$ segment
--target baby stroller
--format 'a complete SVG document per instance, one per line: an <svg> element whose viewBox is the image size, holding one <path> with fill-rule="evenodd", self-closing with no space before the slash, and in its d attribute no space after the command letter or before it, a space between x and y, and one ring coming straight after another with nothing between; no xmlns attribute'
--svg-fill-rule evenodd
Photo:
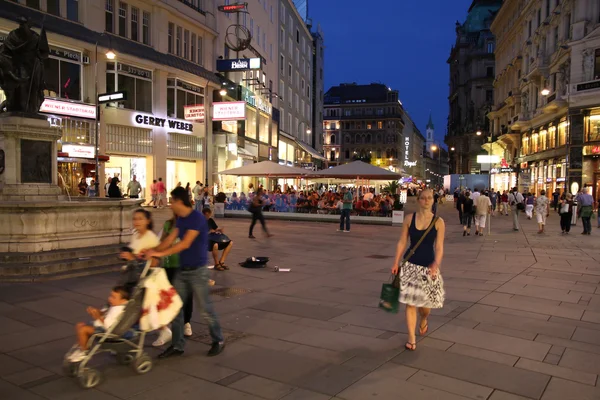
<svg viewBox="0 0 600 400"><path fill-rule="evenodd" d="M79 362L71 362L69 358L78 345L73 346L66 354L63 363L63 370L68 377L76 377L82 387L87 389L95 387L101 382L102 376L99 370L87 366L93 356L103 352L114 354L118 363L122 365L131 365L136 373L141 374L149 373L153 366L152 359L143 349L146 333L139 330L138 322L142 311L142 306L145 292L143 282L149 272L151 261L147 261L137 283L132 289L132 293L128 302L118 321L105 332L92 334L88 342L89 352L85 358ZM127 280L131 283L131 266L127 268Z"/></svg>

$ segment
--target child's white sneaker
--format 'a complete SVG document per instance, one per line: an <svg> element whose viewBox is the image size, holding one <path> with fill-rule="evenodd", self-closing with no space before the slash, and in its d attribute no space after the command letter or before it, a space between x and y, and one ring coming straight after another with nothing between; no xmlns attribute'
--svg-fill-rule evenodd
<svg viewBox="0 0 600 400"><path fill-rule="evenodd" d="M161 329L159 336L152 344L152 346L157 347L163 346L172 340L172 332L169 328L165 327L166 328Z"/></svg>
<svg viewBox="0 0 600 400"><path fill-rule="evenodd" d="M89 353L86 351L81 349L77 349L68 357L69 361L70 361L74 363L82 361L87 355Z"/></svg>

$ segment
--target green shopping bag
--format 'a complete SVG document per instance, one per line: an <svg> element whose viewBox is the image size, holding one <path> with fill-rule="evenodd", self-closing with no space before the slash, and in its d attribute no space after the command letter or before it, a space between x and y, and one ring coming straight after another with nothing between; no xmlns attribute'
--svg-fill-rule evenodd
<svg viewBox="0 0 600 400"><path fill-rule="evenodd" d="M381 293L380 295L379 308L381 308L387 312L398 313L399 307L399 288L394 286L393 282L388 283L383 283Z"/></svg>

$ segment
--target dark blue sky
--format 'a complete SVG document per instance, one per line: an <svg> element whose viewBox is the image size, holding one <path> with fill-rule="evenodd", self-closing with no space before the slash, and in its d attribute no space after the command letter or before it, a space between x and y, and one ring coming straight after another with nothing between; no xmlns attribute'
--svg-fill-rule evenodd
<svg viewBox="0 0 600 400"><path fill-rule="evenodd" d="M367 6L364 0L309 0L309 14L315 24L320 24L324 33L326 49L325 62L325 91L337 84L347 82L368 83L381 82L399 91L400 100L424 136L425 128L431 110L435 127L435 141L442 142L444 138L448 112L448 97L449 68L446 62L451 48L455 41L455 21L463 23L472 0L383 0L369 2Z"/></svg>

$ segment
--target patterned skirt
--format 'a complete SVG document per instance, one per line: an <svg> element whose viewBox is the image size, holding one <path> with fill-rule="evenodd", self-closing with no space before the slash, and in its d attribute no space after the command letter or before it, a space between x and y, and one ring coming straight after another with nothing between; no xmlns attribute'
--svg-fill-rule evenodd
<svg viewBox="0 0 600 400"><path fill-rule="evenodd" d="M417 307L434 308L442 308L444 303L445 295L443 284L443 280L440 273L434 280L429 274L429 268L407 262L400 267L400 291L399 302L405 304Z"/></svg>

